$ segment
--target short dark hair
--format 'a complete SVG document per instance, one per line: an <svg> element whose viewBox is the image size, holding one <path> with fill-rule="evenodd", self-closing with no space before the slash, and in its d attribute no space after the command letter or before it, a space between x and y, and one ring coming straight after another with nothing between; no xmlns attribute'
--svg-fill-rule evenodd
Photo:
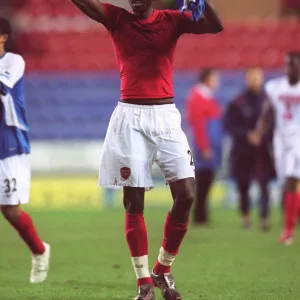
<svg viewBox="0 0 300 300"><path fill-rule="evenodd" d="M199 75L199 81L202 83L206 82L213 73L215 73L215 70L211 68L206 68L202 70L201 71Z"/></svg>
<svg viewBox="0 0 300 300"><path fill-rule="evenodd" d="M0 34L3 35L5 34L10 35L12 30L11 31L11 26L8 20L4 18L0 18Z"/></svg>

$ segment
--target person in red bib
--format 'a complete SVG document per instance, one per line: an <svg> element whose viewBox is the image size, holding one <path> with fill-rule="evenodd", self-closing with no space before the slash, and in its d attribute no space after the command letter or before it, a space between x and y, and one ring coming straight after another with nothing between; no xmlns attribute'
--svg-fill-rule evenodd
<svg viewBox="0 0 300 300"><path fill-rule="evenodd" d="M186 117L192 137L192 143L196 180L196 198L194 209L194 223L197 225L205 225L209 222L208 201L208 197L215 175L216 170L220 167L222 159L222 138L223 134L222 125L222 109L220 104L215 98L214 94L219 85L219 75L214 69L204 69L200 75L199 82L192 89L187 99L186 106Z"/></svg>
<svg viewBox="0 0 300 300"><path fill-rule="evenodd" d="M193 21L190 13L186 12L153 9L151 0L130 0L131 12L119 7L94 0L71 0L80 10L92 19L104 25L110 34L114 47L117 62L119 66L121 82L121 99L112 115L108 128L102 152L99 176L99 186L123 188L123 199L125 210L125 233L137 279L138 293L136 300L155 300L154 286L159 287L165 299L182 299L169 270L178 252L188 228L190 210L194 199L194 170L192 165L191 154L187 139L181 127L181 116L174 103L172 77L174 54L177 42L180 36L187 33L195 34L218 33L223 30L223 26L212 5L207 0L205 13L197 22ZM158 258L150 275L148 265L148 248L147 233L144 217L144 191L153 188L151 169L154 162L158 165L170 187L173 198L173 205L167 216L164 229L163 239Z"/></svg>

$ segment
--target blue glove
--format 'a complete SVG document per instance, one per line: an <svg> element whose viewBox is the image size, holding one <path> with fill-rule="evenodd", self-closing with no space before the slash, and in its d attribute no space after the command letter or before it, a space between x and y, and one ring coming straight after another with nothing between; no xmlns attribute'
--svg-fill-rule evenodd
<svg viewBox="0 0 300 300"><path fill-rule="evenodd" d="M194 21L198 21L202 15L205 10L205 0L183 0L183 2L182 4L182 0L178 0L178 5L179 3L181 13L183 13L186 11L190 11L192 14L192 18Z"/></svg>

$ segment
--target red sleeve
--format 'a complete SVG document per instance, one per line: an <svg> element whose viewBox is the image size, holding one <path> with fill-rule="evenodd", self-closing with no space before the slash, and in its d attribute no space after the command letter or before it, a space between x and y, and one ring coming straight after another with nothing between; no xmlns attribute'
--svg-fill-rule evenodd
<svg viewBox="0 0 300 300"><path fill-rule="evenodd" d="M197 93L193 91L187 100L187 118L192 130L196 144L202 152L210 148L210 141L207 132L206 124L207 120L206 111L206 103L208 102L204 99Z"/></svg>
<svg viewBox="0 0 300 300"><path fill-rule="evenodd" d="M119 18L124 9L113 5L108 3L102 3L103 11L103 25L109 30L115 29L117 25Z"/></svg>
<svg viewBox="0 0 300 300"><path fill-rule="evenodd" d="M174 11L173 14L174 19L177 26L178 34L181 35L187 33L198 34L202 34L206 32L206 22L204 18L199 18L201 19L197 22L192 20L192 16L190 12L184 12L182 15L180 11Z"/></svg>

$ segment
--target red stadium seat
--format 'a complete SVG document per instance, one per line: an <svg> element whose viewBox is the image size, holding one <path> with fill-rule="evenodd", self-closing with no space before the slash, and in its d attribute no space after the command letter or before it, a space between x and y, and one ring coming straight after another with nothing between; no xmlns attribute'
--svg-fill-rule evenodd
<svg viewBox="0 0 300 300"><path fill-rule="evenodd" d="M27 20L38 21L33 27L30 23L30 32L34 34L36 42L32 45L23 42L20 48L29 58L29 69L35 69L52 70L56 68L60 70L108 70L117 68L111 40L105 29L100 25L85 18L76 7L67 2L56 0L51 0L51 4L42 0L28 0L26 5L18 5L22 17L26 16ZM209 65L214 67L231 68L241 68L256 65L267 68L277 68L282 66L282 57L286 51L300 49L300 41L297 37L300 31L300 23L282 21L278 22L271 21L263 22L257 22L229 23L225 25L225 31L217 35L208 35L198 36L188 35L180 38L175 55L175 67L182 69L196 68ZM21 32L19 40L28 40L27 33L23 33L24 39ZM194 60L189 60L192 55Z"/></svg>

